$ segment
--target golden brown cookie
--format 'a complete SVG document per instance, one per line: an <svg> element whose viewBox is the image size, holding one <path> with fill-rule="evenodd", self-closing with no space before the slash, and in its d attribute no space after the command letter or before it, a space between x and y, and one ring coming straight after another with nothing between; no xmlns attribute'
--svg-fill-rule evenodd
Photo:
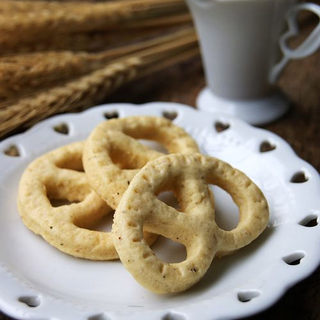
<svg viewBox="0 0 320 320"><path fill-rule="evenodd" d="M18 206L20 214L26 226L35 233L40 235L53 246L66 253L78 257L95 260L109 260L118 258L110 232L100 232L87 229L92 227L106 215L111 213L112 209L92 190L88 183L87 178L83 170L82 162L83 142L78 142L57 149L48 153L33 161L24 172L19 185ZM155 240L155 236L149 235L150 242Z"/></svg>
<svg viewBox="0 0 320 320"><path fill-rule="evenodd" d="M120 200L122 195L139 169L144 166L147 162L156 158L164 154L151 149L141 143L136 139L143 139L156 141L162 145L171 153L189 153L200 152L196 143L182 128L175 125L169 120L161 117L143 116L132 116L119 119L113 119L102 123L93 130L86 142L83 158L84 167L87 174L90 185L111 207L115 209Z"/></svg>
<svg viewBox="0 0 320 320"><path fill-rule="evenodd" d="M258 187L243 173L220 160L198 154L173 154L158 158L148 163L136 174L122 198L115 213L112 231L115 245L122 263L138 282L150 290L157 293L168 293L179 292L187 289L200 280L207 270L216 254L226 254L247 245L260 235L267 225L269 214L266 199ZM240 216L238 226L230 231L223 230L216 225L213 199L208 189L208 183L217 185L229 193L239 208ZM178 263L167 263L159 260L143 238L143 228L151 232L162 235L185 246L187 253L187 259ZM157 198L158 193L169 190L173 191L179 202L181 210L177 210L165 204Z"/></svg>

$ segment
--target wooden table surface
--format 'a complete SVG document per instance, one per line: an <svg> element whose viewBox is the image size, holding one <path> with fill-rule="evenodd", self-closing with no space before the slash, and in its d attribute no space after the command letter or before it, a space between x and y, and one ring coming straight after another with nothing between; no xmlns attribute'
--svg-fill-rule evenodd
<svg viewBox="0 0 320 320"><path fill-rule="evenodd" d="M289 143L299 156L307 161L320 171L320 51L307 58L290 62L279 80L278 84L292 102L290 111L278 121L263 127L279 135ZM142 103L150 101L174 101L194 106L197 95L205 83L200 59L195 59L188 63L160 72L155 76L150 76L128 85L115 92L106 102L125 102ZM269 319L306 319L313 320L320 319L320 267L312 275L289 290L283 296L275 305L259 314L248 318L252 320ZM12 319L0 313L0 320ZM309 24L303 30L303 34L310 32ZM302 36L297 38L297 42L301 42Z"/></svg>

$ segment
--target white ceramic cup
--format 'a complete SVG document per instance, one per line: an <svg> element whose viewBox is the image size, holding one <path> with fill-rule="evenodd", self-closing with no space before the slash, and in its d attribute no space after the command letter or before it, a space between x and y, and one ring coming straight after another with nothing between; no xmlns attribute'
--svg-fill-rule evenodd
<svg viewBox="0 0 320 320"><path fill-rule="evenodd" d="M238 115L247 108L241 108L247 102L253 106L251 102L257 102L260 106L260 112L263 108L260 102L264 102L266 108L268 103L281 104L274 95L274 84L283 68L291 58L303 58L315 52L320 45L320 24L316 27L304 42L297 49L290 49L285 41L290 37L299 33L296 20L297 14L302 10L310 10L320 17L320 6L312 3L306 3L296 4L294 0L187 0L198 33L208 88L202 94L202 108L207 110L216 105L227 104L224 111ZM264 110L261 115L267 121L248 121L252 123L259 123L268 122L285 111L286 107L278 105L274 110ZM288 23L289 29L285 34L281 35L285 28L286 19ZM279 47L283 55L279 63ZM253 112L255 112L251 107L244 112ZM235 112L231 112L239 105L240 109ZM242 116L247 121L248 116ZM207 97L211 95L211 100Z"/></svg>

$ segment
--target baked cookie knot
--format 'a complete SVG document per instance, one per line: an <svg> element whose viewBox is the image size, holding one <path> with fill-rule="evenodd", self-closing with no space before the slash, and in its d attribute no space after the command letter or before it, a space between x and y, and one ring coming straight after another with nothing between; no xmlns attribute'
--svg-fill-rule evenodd
<svg viewBox="0 0 320 320"><path fill-rule="evenodd" d="M161 117L141 116L133 116L129 117L109 120L98 125L92 132L86 142L83 158L84 167L88 177L91 187L115 210L122 196L136 173L149 161L157 158L164 154L151 149L139 142L138 139L152 140L161 144L170 153L189 153L200 152L196 143L182 128L175 125L169 120Z"/></svg>
<svg viewBox="0 0 320 320"><path fill-rule="evenodd" d="M247 245L260 235L267 225L269 216L267 202L259 188L243 173L220 160L198 154L174 154L161 157L149 162L136 174L122 198L115 213L112 231L115 245L122 263L138 282L150 290L157 293L172 293L186 290L201 279L209 267L215 255L227 254ZM222 230L215 222L214 203L208 184L215 184L222 188L231 195L234 201L239 206L240 216L237 227L229 231ZM160 260L148 245L143 238L144 229L181 243L186 247L187 258L179 263L167 263ZM156 197L163 191L173 191L178 200L181 210L177 210L169 206Z"/></svg>
<svg viewBox="0 0 320 320"><path fill-rule="evenodd" d="M113 244L113 240L110 232L102 232L89 230L108 214L114 212L95 192L88 183L87 177L83 171L82 158L84 142L78 142L57 149L46 154L33 161L24 172L19 184L18 203L19 212L25 225L35 233L40 235L53 246L66 253L76 257L94 260L108 260L117 259L118 255ZM150 242L156 240L154 236L150 235Z"/></svg>

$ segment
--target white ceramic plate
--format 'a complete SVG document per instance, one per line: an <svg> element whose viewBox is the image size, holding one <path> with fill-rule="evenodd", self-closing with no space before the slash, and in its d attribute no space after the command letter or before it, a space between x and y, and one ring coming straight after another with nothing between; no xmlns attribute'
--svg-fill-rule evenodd
<svg viewBox="0 0 320 320"><path fill-rule="evenodd" d="M320 181L318 173L308 164L297 157L287 143L270 132L252 127L239 120L220 114L211 114L197 111L188 107L172 103L153 103L140 106L117 104L100 106L78 114L69 114L56 116L40 123L25 133L11 137L0 144L0 163L1 167L0 190L0 309L12 316L21 319L64 319L73 320L155 319L170 320L203 319L225 319L245 316L258 312L274 303L286 289L312 272L320 263L320 230L317 220L320 214ZM20 176L29 162L43 153L73 141L84 139L96 125L115 112L121 117L140 114L161 116L165 112L178 115L173 122L183 127L196 139L203 153L219 157L244 172L256 182L264 192L270 207L270 221L268 229L255 242L231 256L214 260L211 267L201 282L185 293L165 296L156 295L142 288L123 267L120 262L96 262L77 259L60 252L32 233L21 222L16 206L17 188ZM237 223L237 210L229 197L221 189L215 189L219 225L229 228ZM162 240L162 245L157 245L156 253L167 259L181 257L181 250ZM5 151L14 144L21 155L14 157L6 155ZM68 134L57 133L53 128L62 123L66 124L69 130ZM304 176L306 181L298 183L290 180L299 172ZM260 147L264 141L273 146L273 150L261 152ZM218 133L215 125L220 122L220 127L230 127Z"/></svg>

